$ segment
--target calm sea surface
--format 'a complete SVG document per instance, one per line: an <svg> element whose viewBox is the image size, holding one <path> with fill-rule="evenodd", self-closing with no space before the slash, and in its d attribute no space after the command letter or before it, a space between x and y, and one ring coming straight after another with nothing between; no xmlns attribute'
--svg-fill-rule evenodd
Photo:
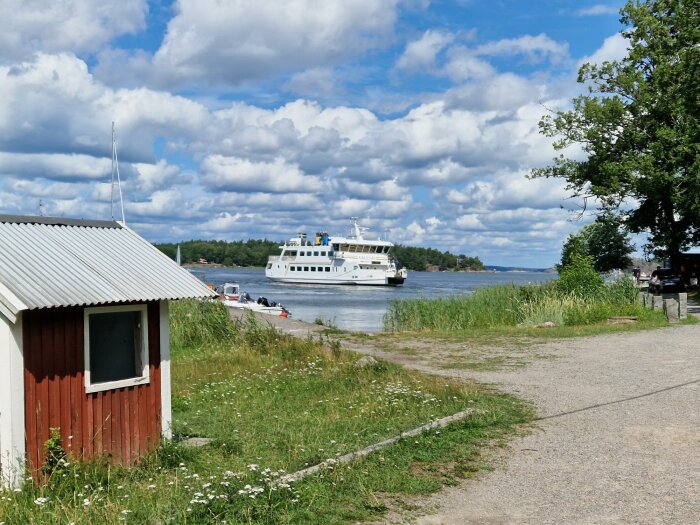
<svg viewBox="0 0 700 525"><path fill-rule="evenodd" d="M197 269L191 271L206 282L218 285L227 282L236 282L254 298L261 296L284 304L292 313L293 318L313 323L318 318L332 323L339 328L356 331L372 332L383 331L383 319L388 302L395 299L445 296L469 293L480 287L506 283L521 284L543 282L555 278L557 274L534 272L462 273L443 272L439 273L423 272L410 272L405 285L396 287L381 287L342 285L295 285L271 282L265 277L263 269L232 268L220 268Z"/></svg>

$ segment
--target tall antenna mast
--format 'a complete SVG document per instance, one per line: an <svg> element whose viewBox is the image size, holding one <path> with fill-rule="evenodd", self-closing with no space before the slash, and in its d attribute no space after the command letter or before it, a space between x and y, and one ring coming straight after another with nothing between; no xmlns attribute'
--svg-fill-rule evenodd
<svg viewBox="0 0 700 525"><path fill-rule="evenodd" d="M125 219L123 199L118 162L116 142L115 124L112 120L112 161L111 184L110 212L112 220L114 220L114 194L115 172L116 174L116 179L118 188L121 211L122 219L121 223L125 225L126 224Z"/></svg>

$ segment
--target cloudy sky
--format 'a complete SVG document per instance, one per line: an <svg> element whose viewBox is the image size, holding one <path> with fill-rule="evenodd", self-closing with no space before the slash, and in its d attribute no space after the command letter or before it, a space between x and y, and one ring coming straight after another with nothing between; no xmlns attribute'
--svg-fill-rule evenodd
<svg viewBox="0 0 700 525"><path fill-rule="evenodd" d="M564 237L584 224L571 220L580 203L568 199L561 181L527 180L525 174L553 158L551 142L538 134L537 120L549 109L564 108L579 91L575 73L581 62L614 59L625 54L615 3L548 0L529 2L514 0L173 0L0 0L0 213L110 219L111 121L116 121L126 223L150 240L286 238L299 231L345 233L352 215L391 241L479 256L485 263L542 267L558 261Z"/></svg>

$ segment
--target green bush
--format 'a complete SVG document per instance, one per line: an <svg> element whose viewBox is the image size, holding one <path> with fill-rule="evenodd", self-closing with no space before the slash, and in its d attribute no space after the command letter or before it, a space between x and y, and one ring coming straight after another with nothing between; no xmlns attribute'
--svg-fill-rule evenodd
<svg viewBox="0 0 700 525"><path fill-rule="evenodd" d="M604 292L605 284L602 278L594 269L592 257L578 254L573 256L571 263L566 266L561 270L559 279L556 282L556 287L560 294L573 294L588 299L599 297Z"/></svg>

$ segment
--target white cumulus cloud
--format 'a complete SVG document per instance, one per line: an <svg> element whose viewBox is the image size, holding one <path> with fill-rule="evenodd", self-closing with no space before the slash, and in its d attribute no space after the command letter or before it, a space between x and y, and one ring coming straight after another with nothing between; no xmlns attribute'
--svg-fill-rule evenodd
<svg viewBox="0 0 700 525"><path fill-rule="evenodd" d="M569 49L568 43L555 41L544 33L536 35L525 35L520 37L514 38L503 39L486 43L479 46L474 50L477 55L490 56L513 56L522 55L528 58L532 63L539 63L548 60L552 62L560 62L568 57Z"/></svg>
<svg viewBox="0 0 700 525"><path fill-rule="evenodd" d="M1 0L0 5L0 61L19 60L30 58L35 52L93 52L116 36L127 33L133 33L144 28L148 8L146 0Z"/></svg>
<svg viewBox="0 0 700 525"><path fill-rule="evenodd" d="M196 85L205 88L215 85L238 85L244 82L273 76L291 71L330 66L346 58L386 44L391 36L397 16L397 0L297 0L293 2L278 0L238 0L230 3L217 0L178 0L175 6L176 15L170 21L162 44L152 57L140 54L130 57L119 54L105 55L105 62L101 64L100 74L118 81L118 74L147 75L146 81L161 87Z"/></svg>
<svg viewBox="0 0 700 525"><path fill-rule="evenodd" d="M409 71L430 72L435 66L436 56L440 52L448 45L454 41L455 37L452 33L439 30L427 30L420 38L407 44L405 50L396 63L397 69L404 69Z"/></svg>
<svg viewBox="0 0 700 525"><path fill-rule="evenodd" d="M238 191L265 191L275 193L301 191L317 191L322 189L321 180L315 177L304 175L297 166L287 163L283 158L278 158L270 162L252 162L246 159L216 155L210 155L202 161L203 183L208 187L215 190Z"/></svg>

